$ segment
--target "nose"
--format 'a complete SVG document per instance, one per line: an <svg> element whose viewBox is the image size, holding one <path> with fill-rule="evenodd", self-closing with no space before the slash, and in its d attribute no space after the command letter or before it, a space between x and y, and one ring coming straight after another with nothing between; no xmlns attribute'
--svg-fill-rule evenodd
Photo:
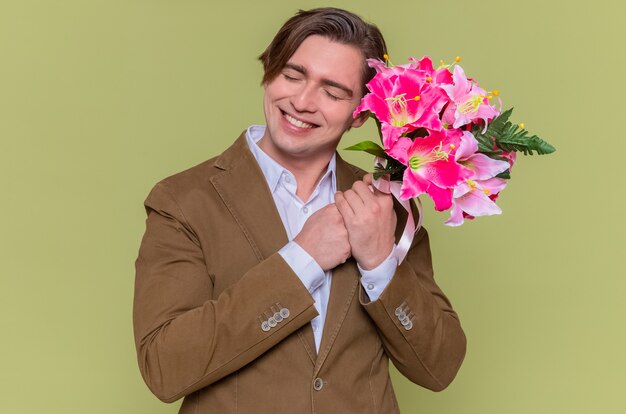
<svg viewBox="0 0 626 414"><path fill-rule="evenodd" d="M292 96L292 105L295 110L299 112L315 112L317 106L316 95L317 91L313 84L307 82L300 87Z"/></svg>

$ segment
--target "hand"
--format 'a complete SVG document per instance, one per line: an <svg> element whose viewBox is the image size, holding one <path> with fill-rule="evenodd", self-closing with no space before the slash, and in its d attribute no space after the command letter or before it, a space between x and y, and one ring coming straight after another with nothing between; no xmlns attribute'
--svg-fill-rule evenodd
<svg viewBox="0 0 626 414"><path fill-rule="evenodd" d="M380 192L372 186L373 178L371 174L367 174L362 181L355 182L350 190L335 193L335 200L337 207L343 218L347 231L352 254L362 268L366 270L373 269L382 263L391 253L395 239L395 231L397 219L393 206L393 200L391 195Z"/></svg>
<svg viewBox="0 0 626 414"><path fill-rule="evenodd" d="M314 213L308 218L299 234L293 240L311 256L312 256L324 271L331 269L346 261L351 256L350 244L348 240L348 233L344 225L344 221L335 204L329 204Z"/></svg>

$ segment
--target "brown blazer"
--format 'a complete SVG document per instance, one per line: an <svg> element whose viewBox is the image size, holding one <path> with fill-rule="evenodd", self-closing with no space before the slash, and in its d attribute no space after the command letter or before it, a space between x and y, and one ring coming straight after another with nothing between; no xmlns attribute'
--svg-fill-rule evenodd
<svg viewBox="0 0 626 414"><path fill-rule="evenodd" d="M465 355L465 337L456 314L433 278L428 237L424 228L416 234L411 250L378 300L370 303L359 282L359 273L353 258L334 269L329 303L319 354L316 353L310 321L318 314L310 294L277 251L289 241L264 177L242 134L236 142L220 156L157 183L145 201L147 214L146 229L136 263L134 315L135 340L140 370L149 388L160 399L168 403L185 397L179 413L398 413L398 408L388 372L388 357L409 380L435 391L444 389L453 379ZM365 173L337 157L337 187L346 190ZM261 324L281 309L287 309L289 315L269 330ZM399 234L406 219L398 209Z"/></svg>

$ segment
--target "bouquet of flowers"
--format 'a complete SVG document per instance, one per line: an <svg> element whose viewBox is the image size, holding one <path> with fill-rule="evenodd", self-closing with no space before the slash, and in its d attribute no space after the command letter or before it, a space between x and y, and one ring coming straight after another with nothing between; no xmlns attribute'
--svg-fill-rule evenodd
<svg viewBox="0 0 626 414"><path fill-rule="evenodd" d="M443 63L436 69L428 56L420 59L409 58L409 64L393 66L385 55L386 62L368 59L369 66L376 69L377 75L366 85L369 91L354 112L354 118L366 110L376 120L383 147L371 141L365 141L346 149L365 151L376 156L375 178L380 186L381 176L386 182L385 187L396 196L411 213L408 201L425 193L433 200L436 211L452 210L445 224L451 226L462 225L465 219L502 213L496 202L499 194L506 186L518 152L528 155L553 153L555 148L535 135L530 136L522 124L513 124L509 119L513 108L503 111L498 90L484 91L474 79L466 77L457 57L454 64L447 65ZM495 97L498 102L497 106L492 103Z"/></svg>

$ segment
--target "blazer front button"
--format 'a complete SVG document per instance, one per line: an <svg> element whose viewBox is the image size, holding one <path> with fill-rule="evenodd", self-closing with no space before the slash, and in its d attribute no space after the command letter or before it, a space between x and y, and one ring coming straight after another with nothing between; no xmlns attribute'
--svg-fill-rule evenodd
<svg viewBox="0 0 626 414"><path fill-rule="evenodd" d="M313 385L314 390L319 391L323 388L323 380L319 377L315 379Z"/></svg>

